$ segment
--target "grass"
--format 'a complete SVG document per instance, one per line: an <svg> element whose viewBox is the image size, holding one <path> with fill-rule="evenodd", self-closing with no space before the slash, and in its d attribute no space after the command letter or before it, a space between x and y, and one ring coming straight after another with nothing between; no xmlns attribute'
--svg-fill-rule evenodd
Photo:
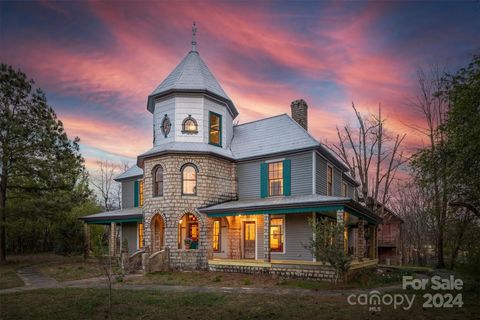
<svg viewBox="0 0 480 320"><path fill-rule="evenodd" d="M249 287L276 288L291 288L315 290L338 289L371 288L401 284L403 275L410 275L409 272L402 270L392 270L381 274L377 274L371 270L365 270L360 272L356 272L349 282L336 284L328 282L309 280L280 278L267 275L250 275L238 273L221 273L200 271L186 272L159 272L145 275L145 276L124 280L128 284L147 284L194 286Z"/></svg>
<svg viewBox="0 0 480 320"><path fill-rule="evenodd" d="M24 285L23 281L20 278L13 267L8 265L4 265L6 266L0 266L0 289L5 289L9 288L20 287Z"/></svg>
<svg viewBox="0 0 480 320"><path fill-rule="evenodd" d="M297 296L287 295L207 293L191 293L127 290L114 290L112 319L233 319L364 319L369 318L394 320L401 319L472 319L480 317L480 307L477 302L479 297L465 294L465 304L463 308L443 309L422 309L421 300L417 299L412 310L395 309L391 306L383 306L381 312L372 312L365 306L352 306L348 304L346 296L329 297ZM1 295L2 319L105 319L107 310L107 291L100 289L45 289Z"/></svg>
<svg viewBox="0 0 480 320"><path fill-rule="evenodd" d="M75 280L96 277L102 275L97 261L93 259L85 261L82 256L63 256L50 253L41 253L39 254L13 255L7 257L7 267L13 271L20 268L28 266L34 266L44 273L54 278L58 281L62 281Z"/></svg>

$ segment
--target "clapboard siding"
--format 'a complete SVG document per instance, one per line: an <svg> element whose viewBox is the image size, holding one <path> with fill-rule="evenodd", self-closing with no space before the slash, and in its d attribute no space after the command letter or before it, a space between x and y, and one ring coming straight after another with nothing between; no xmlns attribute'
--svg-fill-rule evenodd
<svg viewBox="0 0 480 320"><path fill-rule="evenodd" d="M348 183L347 182L348 188L347 187L348 191L348 195L347 196L353 199L355 198L355 187L352 185Z"/></svg>
<svg viewBox="0 0 480 320"><path fill-rule="evenodd" d="M260 198L260 167L262 163L268 160L275 160L275 158L266 158L261 160L246 162L242 162L237 164L239 199L253 199ZM311 153L304 153L287 157L281 159L291 159L291 195L303 195L312 193L312 179L311 175L312 169L312 160Z"/></svg>
<svg viewBox="0 0 480 320"><path fill-rule="evenodd" d="M316 192L317 194L326 195L327 193L327 181L326 177L327 171L327 161L323 158L317 154L315 155L316 159Z"/></svg>
<svg viewBox="0 0 480 320"><path fill-rule="evenodd" d="M123 223L122 226L122 240L124 244L125 239L128 243L128 249L130 255L138 250L137 237L137 223Z"/></svg>
<svg viewBox="0 0 480 320"><path fill-rule="evenodd" d="M342 174L340 170L334 167L333 172L333 196L342 196Z"/></svg>
<svg viewBox="0 0 480 320"><path fill-rule="evenodd" d="M134 181L136 180L129 180L125 181L122 181L122 207L123 209L130 208L134 207Z"/></svg>
<svg viewBox="0 0 480 320"><path fill-rule="evenodd" d="M307 247L312 237L312 230L308 223L308 218L312 216L311 214L290 214L285 216L286 221L285 224L285 253L271 253L271 260L301 260L312 261L313 257L310 251Z"/></svg>
<svg viewBox="0 0 480 320"><path fill-rule="evenodd" d="M301 195L312 194L312 158L311 153L304 153L306 154L301 154L287 158L291 160L291 195Z"/></svg>

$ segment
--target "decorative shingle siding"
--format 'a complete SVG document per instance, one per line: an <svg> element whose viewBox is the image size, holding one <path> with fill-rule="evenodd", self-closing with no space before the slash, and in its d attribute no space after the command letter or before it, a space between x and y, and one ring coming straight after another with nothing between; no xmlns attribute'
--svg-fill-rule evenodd
<svg viewBox="0 0 480 320"><path fill-rule="evenodd" d="M326 179L327 171L327 161L323 158L316 154L316 192L317 194L326 195L327 193L327 177Z"/></svg>
<svg viewBox="0 0 480 320"><path fill-rule="evenodd" d="M130 208L134 207L134 185L135 179L131 180L122 181L122 209Z"/></svg>
<svg viewBox="0 0 480 320"><path fill-rule="evenodd" d="M312 232L311 228L308 224L308 218L313 216L311 214L290 214L285 216L286 219L285 224L285 239L286 243L285 254L279 253L271 253L271 260L303 260L312 261L313 258L311 253L307 247L312 236ZM272 215L272 219L276 216Z"/></svg>
<svg viewBox="0 0 480 320"><path fill-rule="evenodd" d="M312 169L312 160L311 153L304 153L284 158L282 156L278 159L287 159L291 160L291 195L297 195L312 194L312 179L311 175ZM238 171L238 182L239 200L260 198L260 168L261 164L268 160L274 160L277 158L266 158L261 160L238 163L237 167Z"/></svg>
<svg viewBox="0 0 480 320"><path fill-rule="evenodd" d="M343 196L342 193L342 174L340 170L335 167L333 167L333 195L336 196Z"/></svg>

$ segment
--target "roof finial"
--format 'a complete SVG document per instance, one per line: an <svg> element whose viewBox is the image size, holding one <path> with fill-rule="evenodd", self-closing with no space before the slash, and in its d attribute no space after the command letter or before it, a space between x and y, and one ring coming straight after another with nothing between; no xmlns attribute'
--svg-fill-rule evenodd
<svg viewBox="0 0 480 320"><path fill-rule="evenodd" d="M196 52L196 35L197 29L195 21L193 21L192 32L192 51L195 52Z"/></svg>

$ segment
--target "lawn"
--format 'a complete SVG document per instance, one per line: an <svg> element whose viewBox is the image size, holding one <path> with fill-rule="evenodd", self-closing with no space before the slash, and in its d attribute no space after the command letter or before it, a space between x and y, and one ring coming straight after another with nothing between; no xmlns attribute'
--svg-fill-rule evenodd
<svg viewBox="0 0 480 320"><path fill-rule="evenodd" d="M7 266L10 273L15 273L14 270L28 266L34 266L47 275L59 281L75 280L96 277L101 275L101 270L98 263L95 259L84 260L82 256L63 256L50 253L42 253L38 254L13 255L6 258L8 262ZM3 282L0 278L0 285ZM23 285L22 281L19 285Z"/></svg>
<svg viewBox="0 0 480 320"><path fill-rule="evenodd" d="M121 319L237 319L365 319L370 318L394 320L399 319L474 319L480 317L480 307L477 303L478 296L464 296L465 304L463 308L445 309L423 309L420 303L414 304L413 310L406 311L383 306L380 312L369 311L367 306L352 306L347 304L347 296L325 297L255 294L198 293L163 292L147 290L114 290L113 296L112 319ZM1 295L2 319L105 319L108 309L107 304L108 298L107 291L103 289L45 289L39 290Z"/></svg>
<svg viewBox="0 0 480 320"><path fill-rule="evenodd" d="M397 270L382 274L377 274L370 270L358 272L346 283L337 284L313 280L289 279L267 275L251 275L238 273L210 272L203 271L181 272L160 272L148 274L144 276L127 279L124 283L133 284L148 284L171 285L196 286L233 287L259 287L266 288L270 287L285 288L295 288L315 290L334 289L371 288L399 284L401 283L402 276L407 274L405 271Z"/></svg>
<svg viewBox="0 0 480 320"><path fill-rule="evenodd" d="M8 288L19 287L24 285L23 281L20 278L13 267L9 265L4 265L6 266L0 266L0 289L4 289Z"/></svg>

